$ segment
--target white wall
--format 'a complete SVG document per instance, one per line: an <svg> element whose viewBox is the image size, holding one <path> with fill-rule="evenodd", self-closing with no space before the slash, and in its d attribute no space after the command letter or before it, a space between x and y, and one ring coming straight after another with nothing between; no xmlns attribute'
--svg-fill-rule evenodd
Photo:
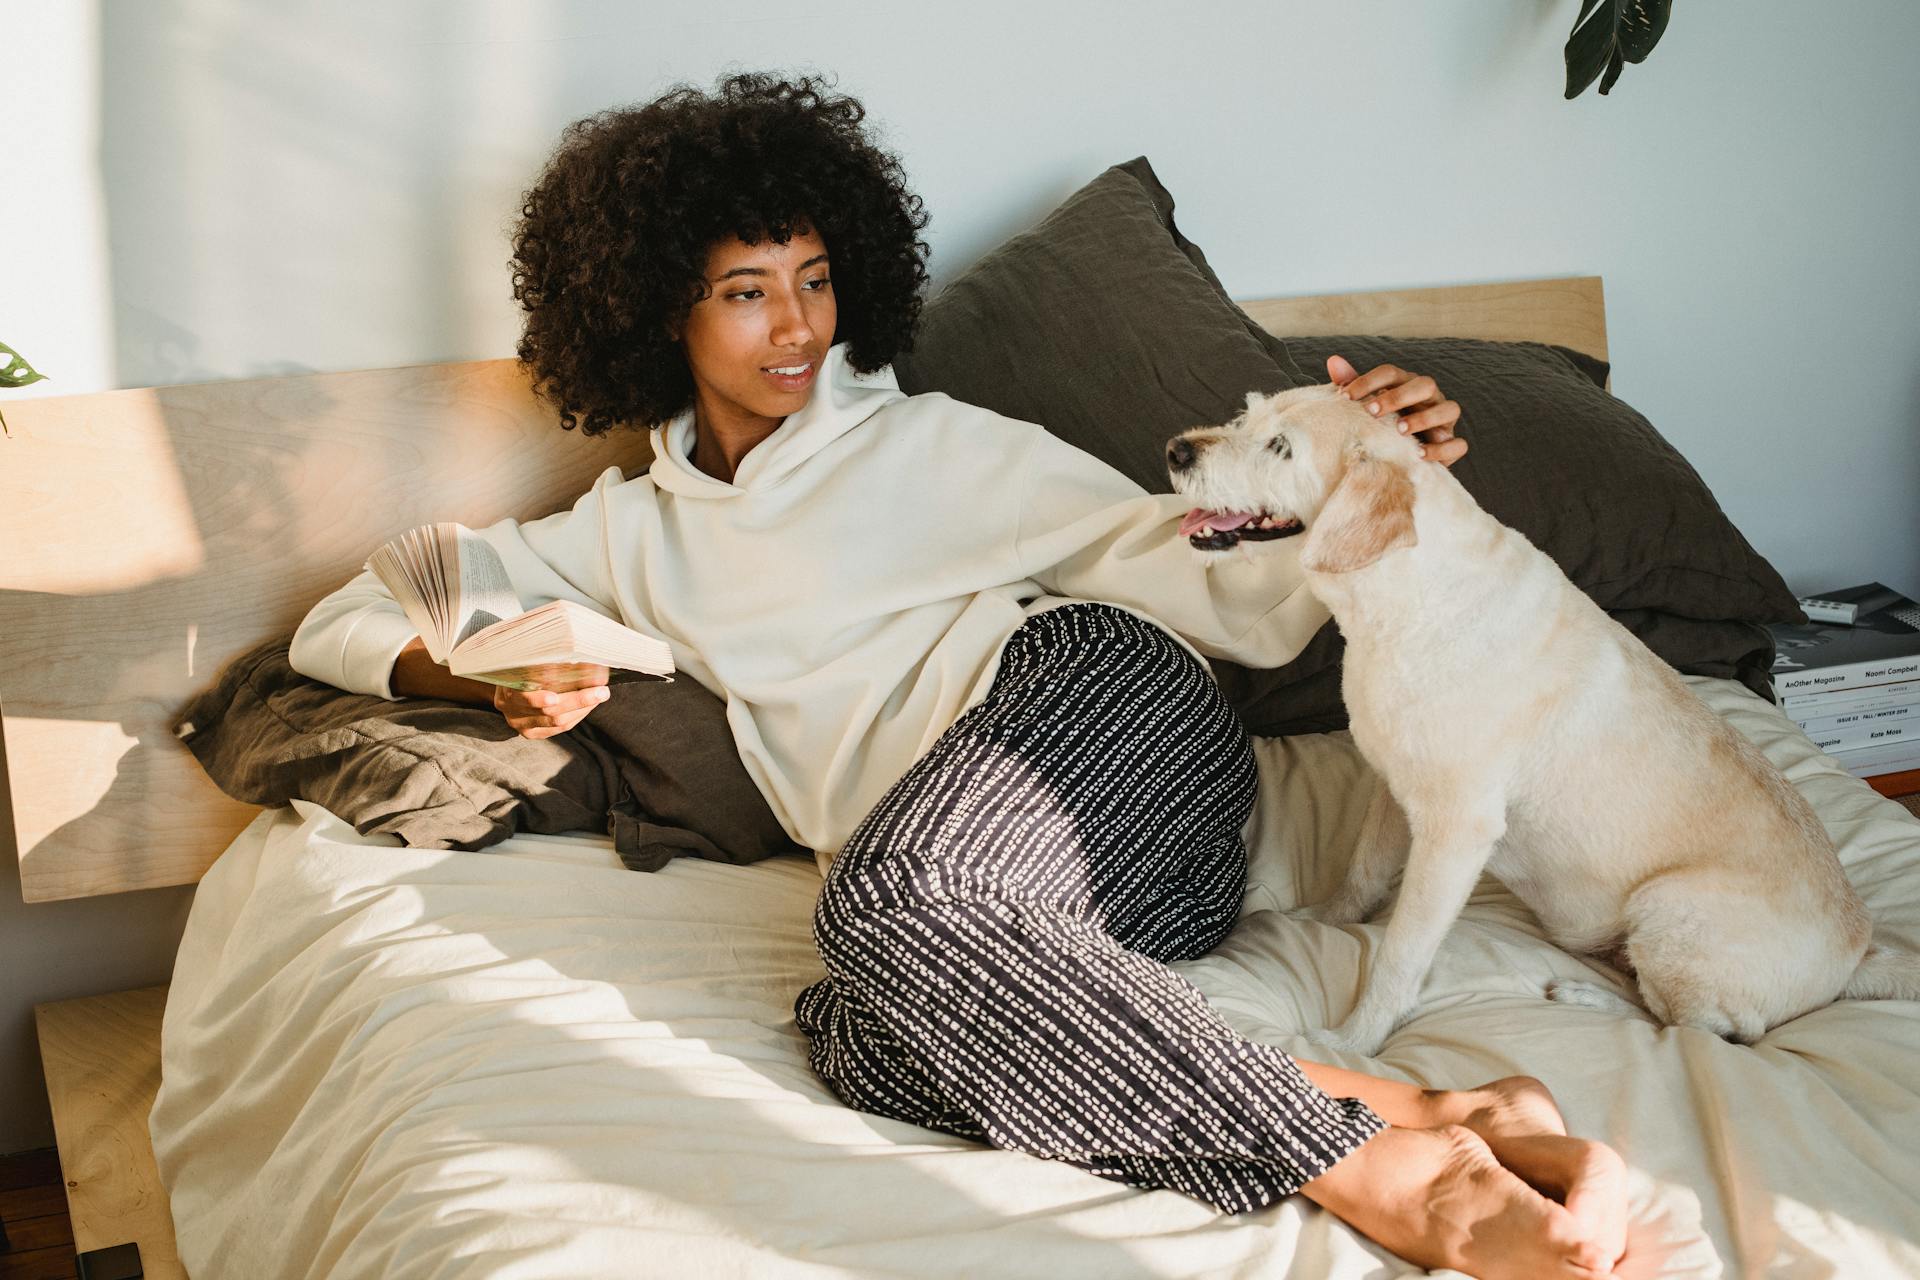
<svg viewBox="0 0 1920 1280"><path fill-rule="evenodd" d="M1861 0L1816 11L1788 0L1684 5L1660 48L1609 96L1562 102L1560 50L1575 0L1482 0L1470 5L1377 0L1231 0L1200 6L985 1L936 7L855 0L604 3L126 0L89 4L0 0L0 335L56 379L43 392L510 355L518 323L505 278L507 224L559 128L574 116L736 67L829 69L873 111L932 210L936 276L946 279L1106 165L1145 152L1179 199L1181 223L1240 296L1588 274L1606 277L1617 393L1645 411L1694 463L1751 540L1802 590L1875 578L1920 592L1920 307L1919 80L1910 73L1920 11L1910 0ZM24 1011L31 1000L164 979L185 891L28 909L0 882L0 1151L47 1141Z"/></svg>

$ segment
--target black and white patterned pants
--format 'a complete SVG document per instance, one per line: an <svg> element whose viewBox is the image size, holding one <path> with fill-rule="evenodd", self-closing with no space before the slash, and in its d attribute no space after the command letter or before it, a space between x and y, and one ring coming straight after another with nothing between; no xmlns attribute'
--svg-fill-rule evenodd
<svg viewBox="0 0 1920 1280"><path fill-rule="evenodd" d="M1077 1166L1136 1187L1176 1189L1231 1212L1254 1210L1294 1192L1384 1126L1362 1103L1321 1094L1282 1050L1239 1038L1166 962L1204 955L1224 938L1239 912L1247 872L1241 832L1256 796L1256 766L1243 728L1204 669L1160 629L1112 606L1076 604L1038 614L1011 636L989 697L958 720L867 816L830 869L815 916L815 938L830 977L801 993L795 1009L816 1071L849 1106Z"/></svg>

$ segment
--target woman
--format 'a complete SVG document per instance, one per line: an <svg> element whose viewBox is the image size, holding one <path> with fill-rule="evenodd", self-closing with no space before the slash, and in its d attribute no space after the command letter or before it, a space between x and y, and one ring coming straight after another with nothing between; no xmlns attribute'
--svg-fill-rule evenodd
<svg viewBox="0 0 1920 1280"><path fill-rule="evenodd" d="M1203 954L1222 940L1240 908L1255 771L1246 736L1194 652L1275 666L1292 658L1327 618L1285 552L1205 570L1176 532L1181 509L1035 427L936 396L903 397L885 369L910 340L926 278L923 212L894 161L863 136L860 104L808 82L744 76L575 123L527 200L515 243L515 289L528 315L520 356L569 429L651 425L655 463L631 482L610 469L569 513L487 529L526 605L569 597L670 641L683 670L723 695L742 759L795 840L831 858L814 931L828 973L795 1007L816 1070L848 1104L1247 1212L1299 1190L1409 1260L1498 1276L1606 1275L1624 1247L1623 1169L1607 1148L1568 1138L1544 1088L1521 1078L1463 1092L1430 1091L1303 1061L1236 1036L1165 962ZM489 702L529 737L568 731L605 698L605 688L520 693L454 678L436 664L370 573L315 606L294 642L296 667L360 692ZM1332 362L1330 375L1379 411L1400 410L1438 462L1458 458L1457 409L1426 379Z"/></svg>

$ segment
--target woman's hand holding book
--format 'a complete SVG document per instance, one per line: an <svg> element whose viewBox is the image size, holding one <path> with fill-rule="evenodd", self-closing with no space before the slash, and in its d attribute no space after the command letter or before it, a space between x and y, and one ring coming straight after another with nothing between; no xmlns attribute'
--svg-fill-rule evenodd
<svg viewBox="0 0 1920 1280"><path fill-rule="evenodd" d="M601 684L564 692L538 689L523 691L495 685L493 702L511 726L522 736L535 739L550 737L567 731L576 725L609 696L608 686Z"/></svg>
<svg viewBox="0 0 1920 1280"><path fill-rule="evenodd" d="M523 672L538 686L524 689L451 675L445 665L434 661L424 642L417 637L397 657L389 681L394 696L434 698L496 708L515 731L528 738L547 738L571 729L608 696L609 668L595 664L551 664Z"/></svg>

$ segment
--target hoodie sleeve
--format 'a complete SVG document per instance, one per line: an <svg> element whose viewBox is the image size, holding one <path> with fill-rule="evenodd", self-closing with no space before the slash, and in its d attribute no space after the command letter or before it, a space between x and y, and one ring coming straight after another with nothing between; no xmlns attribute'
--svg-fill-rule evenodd
<svg viewBox="0 0 1920 1280"><path fill-rule="evenodd" d="M1205 655L1263 668L1291 662L1331 616L1306 586L1295 543L1290 539L1214 559L1203 559L1177 531L1189 504L1177 495L1154 495L1092 456L1037 428L1025 468L1016 553L1019 571L1051 594L1118 605L1151 617L1175 631Z"/></svg>
<svg viewBox="0 0 1920 1280"><path fill-rule="evenodd" d="M565 598L624 622L615 604L606 548L606 504L610 491L623 482L618 468L609 468L572 508L526 524L509 518L477 531L500 554L523 610ZM394 661L418 633L399 604L372 571L364 571L313 606L296 631L289 655L291 665L302 674L345 690L394 699L389 682Z"/></svg>

